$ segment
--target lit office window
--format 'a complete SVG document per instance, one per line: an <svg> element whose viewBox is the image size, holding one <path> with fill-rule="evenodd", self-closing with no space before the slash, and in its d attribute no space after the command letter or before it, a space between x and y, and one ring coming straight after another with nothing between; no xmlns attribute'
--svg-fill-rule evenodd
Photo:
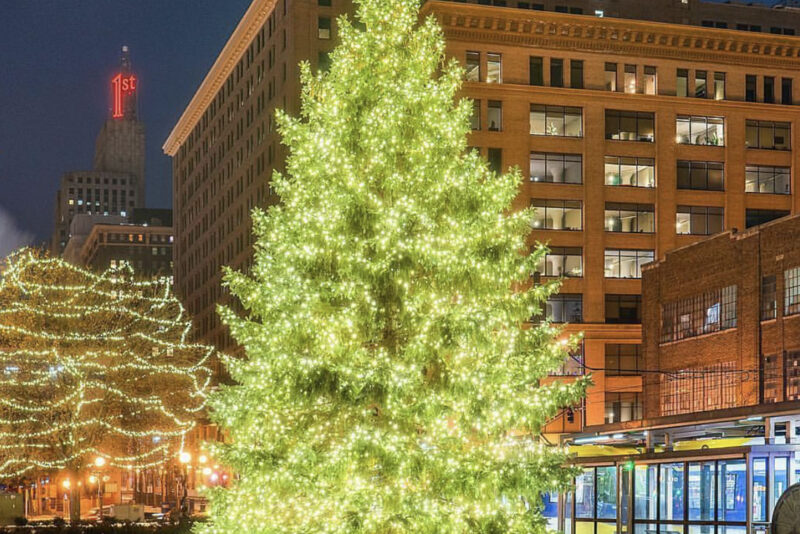
<svg viewBox="0 0 800 534"><path fill-rule="evenodd" d="M487 53L487 76L486 81L489 83L502 83L502 56L498 53Z"/></svg>
<svg viewBox="0 0 800 534"><path fill-rule="evenodd" d="M605 208L605 230L609 232L638 233L653 233L655 230L655 210L653 204L606 203Z"/></svg>
<svg viewBox="0 0 800 534"><path fill-rule="evenodd" d="M759 121L758 120L746 120L746 147L751 148L781 150L791 150L791 124L787 122Z"/></svg>
<svg viewBox="0 0 800 534"><path fill-rule="evenodd" d="M532 104L530 107L530 131L531 135L538 135L568 137L582 137L582 108L572 107L552 106Z"/></svg>
<svg viewBox="0 0 800 534"><path fill-rule="evenodd" d="M689 206L678 206L676 214L676 233L686 235L711 235L721 232L723 228L724 213L723 208L719 207Z"/></svg>
<svg viewBox="0 0 800 534"><path fill-rule="evenodd" d="M466 81L475 82L480 82L480 52L470 51L466 51L466 68L465 77Z"/></svg>
<svg viewBox="0 0 800 534"><path fill-rule="evenodd" d="M753 166L747 165L746 171L745 191L752 193L791 194L791 170L787 167Z"/></svg>
<svg viewBox="0 0 800 534"><path fill-rule="evenodd" d="M641 278L641 269L643 265L654 260L654 250L631 250L605 249L605 278Z"/></svg>
<svg viewBox="0 0 800 534"><path fill-rule="evenodd" d="M653 95L657 94L657 70L655 66L644 66L644 94Z"/></svg>
<svg viewBox="0 0 800 534"><path fill-rule="evenodd" d="M617 63L610 63L606 62L605 65L605 90L615 92L617 91Z"/></svg>
<svg viewBox="0 0 800 534"><path fill-rule="evenodd" d="M724 119L720 117L696 116L687 116L679 115L676 119L676 124L677 142L683 144L706 145L720 146L724 145Z"/></svg>
<svg viewBox="0 0 800 534"><path fill-rule="evenodd" d="M543 199L531 199L531 205L534 209L534 218L532 223L532 227L537 230L562 230L577 231L582 230L582 201Z"/></svg>
<svg viewBox="0 0 800 534"><path fill-rule="evenodd" d="M654 159L650 158L623 157L621 156L606 156L604 169L605 173L605 184L611 186L624 186L643 187L650 188L655 187L655 164Z"/></svg>

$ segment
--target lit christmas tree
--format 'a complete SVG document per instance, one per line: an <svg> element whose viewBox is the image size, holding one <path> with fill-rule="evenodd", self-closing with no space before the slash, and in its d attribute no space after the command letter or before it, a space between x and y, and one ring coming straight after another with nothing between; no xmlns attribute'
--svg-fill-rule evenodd
<svg viewBox="0 0 800 534"><path fill-rule="evenodd" d="M454 61L445 61L443 35L433 19L419 23L417 0L359 0L359 25L339 20L341 44L332 54L330 72L315 75L303 64L302 116L296 120L279 113L280 130L290 151L286 173L272 178L282 203L253 215L256 244L255 262L249 274L227 272L226 283L245 308L246 319L225 308L221 312L247 357L227 362L236 384L225 388L212 400L216 421L229 430L230 444L217 451L238 476L231 488L213 490L211 521L199 529L204 533L544 533L541 494L568 486L572 472L565 468L566 451L543 444L537 437L548 420L583 396L585 380L542 387L539 380L564 362L569 346L557 341L558 330L550 326L525 327L557 285L530 286L529 278L544 250L525 255L531 211L510 212L522 178L518 170L498 177L466 142L471 101L455 102L464 70Z"/></svg>
<svg viewBox="0 0 800 534"><path fill-rule="evenodd" d="M171 278L136 282L131 269L126 266L97 275L54 258L43 257L31 250L22 250L9 257L0 281L0 481L33 472L55 473L66 469L71 478L70 519L75 521L80 515L79 482L87 467L101 457L106 466L126 469L147 468L168 462L182 448L185 435L195 427L197 419L203 414L211 372L207 366L214 349L189 341L190 320L171 292Z"/></svg>

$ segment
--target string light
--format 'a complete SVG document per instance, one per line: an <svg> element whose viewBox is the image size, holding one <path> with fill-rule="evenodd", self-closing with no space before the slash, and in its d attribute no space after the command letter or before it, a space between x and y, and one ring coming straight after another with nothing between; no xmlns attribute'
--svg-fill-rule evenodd
<svg viewBox="0 0 800 534"><path fill-rule="evenodd" d="M542 493L567 488L574 472L566 467L567 451L537 438L548 420L566 406L575 405L585 392L587 378L541 385L540 380L563 364L575 343L559 343L560 330L549 324L523 327L557 288L557 282L532 287L528 280L545 248L524 255L532 211L511 209L523 177L517 169L499 176L466 143L472 102L456 99L464 72L455 61L445 61L443 33L432 18L419 23L417 0L361 0L356 3L362 28L341 17L337 23L342 44L332 52L330 71L313 75L307 62L301 65L302 109L299 119L278 112L280 131L289 151L285 174L274 174L272 183L282 203L254 213L255 261L248 273L226 272L225 283L244 308L244 317L225 307L220 313L247 357L225 361L235 383L212 397L213 418L230 435L230 445L217 445L212 453L236 474L229 487L210 490L212 514L200 533L394 533L543 532Z"/></svg>
<svg viewBox="0 0 800 534"><path fill-rule="evenodd" d="M205 407L212 374L209 365L215 349L189 341L190 321L181 304L172 296L170 278L138 281L127 263L98 275L58 259L45 257L28 248L8 256L0 285L0 479L20 476L35 470L79 472L92 465L131 469L141 469L162 465L177 455Z"/></svg>

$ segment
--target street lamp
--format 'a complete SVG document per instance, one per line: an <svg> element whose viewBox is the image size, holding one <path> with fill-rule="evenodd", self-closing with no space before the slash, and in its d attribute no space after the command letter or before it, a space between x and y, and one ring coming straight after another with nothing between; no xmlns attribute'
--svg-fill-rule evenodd
<svg viewBox="0 0 800 534"><path fill-rule="evenodd" d="M99 456L94 459L93 465L97 470L91 474L88 481L92 484L97 483L98 512L98 521L102 522L103 518L103 493L102 489L105 478L101 476L101 470L106 464L106 458Z"/></svg>

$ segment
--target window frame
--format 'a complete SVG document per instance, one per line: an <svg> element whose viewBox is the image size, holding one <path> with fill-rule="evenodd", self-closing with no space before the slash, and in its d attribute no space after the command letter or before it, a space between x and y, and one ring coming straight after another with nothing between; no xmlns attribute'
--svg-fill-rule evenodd
<svg viewBox="0 0 800 534"><path fill-rule="evenodd" d="M541 104L530 104L529 119L529 127L530 135L553 137L583 138L583 115L581 107L567 106L560 106ZM542 132L534 132L534 113L543 113L545 118L543 120L544 128ZM569 118L573 118L578 118L578 133L575 135L567 135L568 130L567 126ZM563 134L553 133L558 128L552 128L548 126L548 120L558 120L560 119L563 125Z"/></svg>
<svg viewBox="0 0 800 534"><path fill-rule="evenodd" d="M655 143L655 131L656 113L648 111L634 111L611 109L605 109L605 136L606 140ZM635 123L635 131L623 131L623 121L633 120ZM652 137L645 135L642 130L647 131L646 124L651 123ZM623 139L622 135L633 135L635 139ZM616 128L612 129L609 125L616 121Z"/></svg>
<svg viewBox="0 0 800 534"><path fill-rule="evenodd" d="M581 153L574 154L570 153L544 152L531 151L529 155L529 181L533 183L545 183L571 185L579 185L583 184L583 161ZM562 174L562 178L567 176L566 170L568 163L579 165L579 181L568 181L564 180L560 181L548 180L534 180L533 165L533 161L544 161L545 171L544 177L553 176L548 173L548 165L561 165Z"/></svg>

